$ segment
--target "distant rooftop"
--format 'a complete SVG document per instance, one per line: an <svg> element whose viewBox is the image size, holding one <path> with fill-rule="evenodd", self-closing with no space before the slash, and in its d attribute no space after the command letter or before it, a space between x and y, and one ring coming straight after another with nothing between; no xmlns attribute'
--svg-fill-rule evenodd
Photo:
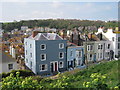
<svg viewBox="0 0 120 90"><path fill-rule="evenodd" d="M1 51L0 52L0 63L6 63L15 62L15 58L14 60L12 57Z"/></svg>
<svg viewBox="0 0 120 90"><path fill-rule="evenodd" d="M52 33L38 33L34 38L32 35L28 38L30 39L39 40L63 40L63 38L61 38L58 34Z"/></svg>

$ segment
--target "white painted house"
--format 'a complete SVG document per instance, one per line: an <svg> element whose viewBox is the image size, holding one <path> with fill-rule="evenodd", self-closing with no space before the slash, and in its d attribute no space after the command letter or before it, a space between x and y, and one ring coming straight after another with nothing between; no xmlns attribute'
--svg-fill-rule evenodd
<svg viewBox="0 0 120 90"><path fill-rule="evenodd" d="M110 45L112 50L113 50L114 54L114 59L118 60L117 59L118 56L120 59L120 31L115 31L114 33L112 29L108 29L106 33L104 31L103 33L103 28L99 28L97 33L96 34L102 33L108 40L112 42Z"/></svg>
<svg viewBox="0 0 120 90"><path fill-rule="evenodd" d="M18 68L17 62L12 58L5 53L0 51L0 73L6 72L10 72L12 70L17 70Z"/></svg>

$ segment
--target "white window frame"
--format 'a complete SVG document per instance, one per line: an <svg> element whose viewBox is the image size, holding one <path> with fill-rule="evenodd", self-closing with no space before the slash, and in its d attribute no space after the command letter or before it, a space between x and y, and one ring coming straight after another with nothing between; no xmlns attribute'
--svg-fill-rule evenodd
<svg viewBox="0 0 120 90"><path fill-rule="evenodd" d="M40 47L41 51L42 50L46 50L46 45L47 44L41 44ZM44 45L45 48L43 49L42 49L42 45Z"/></svg>
<svg viewBox="0 0 120 90"><path fill-rule="evenodd" d="M59 68L63 68L64 66L64 62L62 61L60 61L59 64ZM62 66L60 66L60 63L62 62Z"/></svg>
<svg viewBox="0 0 120 90"><path fill-rule="evenodd" d="M90 51L90 45L87 45L87 51Z"/></svg>
<svg viewBox="0 0 120 90"><path fill-rule="evenodd" d="M40 54L40 57L41 61L45 61L46 59L46 54ZM45 59L42 59L42 55L45 55Z"/></svg>
<svg viewBox="0 0 120 90"><path fill-rule="evenodd" d="M64 43L61 43L59 45L59 49L63 49L64 47ZM62 44L62 47L60 47L61 45Z"/></svg>
<svg viewBox="0 0 120 90"><path fill-rule="evenodd" d="M59 59L63 59L64 58L64 52L59 52ZM60 53L62 53L63 55L63 57L60 57Z"/></svg>
<svg viewBox="0 0 120 90"><path fill-rule="evenodd" d="M46 64L42 64L38 66L40 67L39 68L41 72L43 71L47 71L48 69L48 65ZM45 65L46 69L45 67L45 70L42 70L42 65Z"/></svg>

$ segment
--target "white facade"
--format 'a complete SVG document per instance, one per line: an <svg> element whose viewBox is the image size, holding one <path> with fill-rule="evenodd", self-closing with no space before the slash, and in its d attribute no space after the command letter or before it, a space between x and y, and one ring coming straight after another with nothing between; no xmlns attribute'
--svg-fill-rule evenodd
<svg viewBox="0 0 120 90"><path fill-rule="evenodd" d="M16 49L12 46L10 46L10 55L14 58L18 57L16 55L18 54L18 50Z"/></svg>
<svg viewBox="0 0 120 90"><path fill-rule="evenodd" d="M0 73L6 72L10 72L12 70L17 70L18 68L17 62L12 58L5 53L0 52Z"/></svg>
<svg viewBox="0 0 120 90"><path fill-rule="evenodd" d="M119 39L120 37L120 33L113 33L113 30L112 29L108 29L106 33L104 33L102 28L99 28L97 33L96 34L102 33L108 40L112 42L111 44L112 46L112 48L111 48L114 52L114 58L117 59L115 56L117 55L117 57L119 52L120 54L120 39L118 41L118 37Z"/></svg>

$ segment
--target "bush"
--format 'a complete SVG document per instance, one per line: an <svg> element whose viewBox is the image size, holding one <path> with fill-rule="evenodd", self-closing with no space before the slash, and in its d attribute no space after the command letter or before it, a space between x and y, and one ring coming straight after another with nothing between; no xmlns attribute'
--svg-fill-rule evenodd
<svg viewBox="0 0 120 90"><path fill-rule="evenodd" d="M34 74L32 71L28 70L12 70L11 72L5 73L0 74L0 77L1 75L3 79L4 78L8 76L12 73L14 77L15 75L16 77L16 72L20 72L20 76L24 77L33 76Z"/></svg>
<svg viewBox="0 0 120 90"><path fill-rule="evenodd" d="M39 89L44 88L40 85L39 85L37 80L33 80L33 78L31 76L29 77L24 78L20 77L20 72L16 72L16 76L13 75L13 73L9 74L11 75L5 78L3 78L2 85L3 86L1 86L3 90L13 90L26 89L30 88L31 89Z"/></svg>

